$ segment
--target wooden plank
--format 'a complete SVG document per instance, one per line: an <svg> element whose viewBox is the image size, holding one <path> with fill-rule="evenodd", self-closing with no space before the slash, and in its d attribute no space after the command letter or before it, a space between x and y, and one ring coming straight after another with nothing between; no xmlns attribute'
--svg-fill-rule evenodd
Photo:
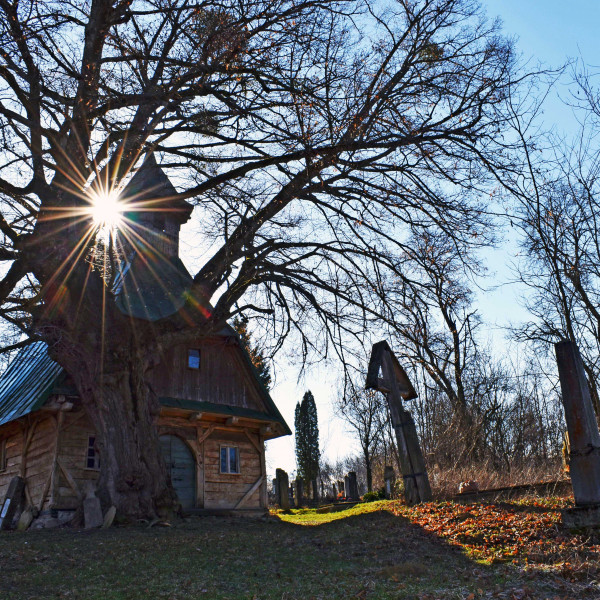
<svg viewBox="0 0 600 600"><path fill-rule="evenodd" d="M198 429L197 437L197 441L198 445L204 443L213 432L215 428L215 425L211 425L201 434L200 434Z"/></svg>
<svg viewBox="0 0 600 600"><path fill-rule="evenodd" d="M259 503L263 508L268 509L268 490L267 477L266 464L264 442L262 435L259 435L260 455L260 471L263 478L263 483L261 487L260 499Z"/></svg>
<svg viewBox="0 0 600 600"><path fill-rule="evenodd" d="M51 468L50 500L51 505L54 505L54 500L57 495L58 481L58 461L60 441L60 432L65 413L63 412L59 412L57 417L55 417L56 427L56 432L54 449L52 457Z"/></svg>
<svg viewBox="0 0 600 600"><path fill-rule="evenodd" d="M252 437L247 428L244 428L244 433L250 442L254 447L259 455L261 455L261 449L257 441Z"/></svg>
<svg viewBox="0 0 600 600"><path fill-rule="evenodd" d="M264 475L261 475L235 506L235 509L241 508L246 502L258 489L264 481Z"/></svg>
<svg viewBox="0 0 600 600"><path fill-rule="evenodd" d="M78 498L82 498L82 494L70 472L64 466L60 460L57 460L58 467L59 467L69 486L73 491Z"/></svg>
<svg viewBox="0 0 600 600"><path fill-rule="evenodd" d="M42 511L46 498L49 492L53 477L53 471L48 476L46 483L43 488L41 496L38 506L38 511Z"/></svg>
<svg viewBox="0 0 600 600"><path fill-rule="evenodd" d="M26 436L22 453L21 464L21 477L25 478L26 467L27 463L27 456L28 452L33 436L35 432L38 421L34 421L29 427ZM28 486L25 484L26 494L28 493ZM29 503L29 497L28 500Z"/></svg>

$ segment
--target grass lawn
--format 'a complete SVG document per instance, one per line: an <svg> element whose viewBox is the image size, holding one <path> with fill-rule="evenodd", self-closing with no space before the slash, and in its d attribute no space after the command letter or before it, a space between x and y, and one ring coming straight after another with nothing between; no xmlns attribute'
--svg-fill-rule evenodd
<svg viewBox="0 0 600 600"><path fill-rule="evenodd" d="M565 500L532 500L502 505L435 503L410 508L392 500L360 505L339 513L318 513L313 510L293 511L260 519L197 517L165 527L123 527L85 532L68 529L47 531L7 532L0 534L0 599L63 598L87 600L180 599L314 600L321 599L455 599L503 598L511 600L542 599L600 599L600 535L581 532L576 534L561 529L559 509Z"/></svg>

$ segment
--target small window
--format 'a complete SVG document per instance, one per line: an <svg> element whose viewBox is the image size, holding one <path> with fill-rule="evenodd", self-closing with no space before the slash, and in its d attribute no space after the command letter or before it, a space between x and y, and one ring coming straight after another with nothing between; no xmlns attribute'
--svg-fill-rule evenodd
<svg viewBox="0 0 600 600"><path fill-rule="evenodd" d="M7 464L6 451L6 439L2 439L1 441L0 439L0 472L5 471L6 469Z"/></svg>
<svg viewBox="0 0 600 600"><path fill-rule="evenodd" d="M200 350L196 349L188 349L188 368L196 370L200 370Z"/></svg>
<svg viewBox="0 0 600 600"><path fill-rule="evenodd" d="M221 446L220 453L220 461L221 465L220 467L221 473L240 473L239 456L239 452L237 447L225 446Z"/></svg>
<svg viewBox="0 0 600 600"><path fill-rule="evenodd" d="M95 436L90 436L88 439L88 443L86 459L86 468L91 469L98 470L100 466L100 458L96 448L95 442L96 442Z"/></svg>

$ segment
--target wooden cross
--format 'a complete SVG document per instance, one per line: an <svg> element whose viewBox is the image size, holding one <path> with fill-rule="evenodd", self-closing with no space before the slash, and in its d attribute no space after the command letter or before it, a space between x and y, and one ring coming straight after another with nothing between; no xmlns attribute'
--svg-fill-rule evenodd
<svg viewBox="0 0 600 600"><path fill-rule="evenodd" d="M374 389L385 394L388 402L392 424L396 434L400 465L404 481L405 496L407 503L412 504L430 501L432 496L424 459L420 446L415 424L411 415L402 405L403 400L408 400L416 398L417 394L407 375L386 341L382 341L373 345L367 376L366 389Z"/></svg>

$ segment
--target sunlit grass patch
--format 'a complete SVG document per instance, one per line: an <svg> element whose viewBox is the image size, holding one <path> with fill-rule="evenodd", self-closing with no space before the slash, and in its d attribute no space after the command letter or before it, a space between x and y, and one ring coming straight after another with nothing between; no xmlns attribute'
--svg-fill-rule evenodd
<svg viewBox="0 0 600 600"><path fill-rule="evenodd" d="M274 511L273 514L283 521L300 525L311 526L320 525L354 516L378 512L379 511L386 510L389 505L388 501L379 501L368 503L360 503L348 509L339 511L321 512L317 509L292 509L288 511Z"/></svg>

